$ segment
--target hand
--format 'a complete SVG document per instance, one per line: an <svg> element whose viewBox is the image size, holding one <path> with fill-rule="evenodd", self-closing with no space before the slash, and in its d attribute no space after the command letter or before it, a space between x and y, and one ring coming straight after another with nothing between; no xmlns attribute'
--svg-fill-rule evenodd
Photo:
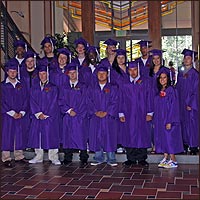
<svg viewBox="0 0 200 200"><path fill-rule="evenodd" d="M19 115L18 117L19 114L15 112L15 114L13 116L14 119L18 119Z"/></svg>
<svg viewBox="0 0 200 200"><path fill-rule="evenodd" d="M169 130L171 129L171 124L169 123L167 124L166 125L166 129Z"/></svg>
<svg viewBox="0 0 200 200"><path fill-rule="evenodd" d="M100 117L103 118L107 115L107 112L105 112L101 111Z"/></svg>
<svg viewBox="0 0 200 200"><path fill-rule="evenodd" d="M152 120L152 116L150 115L146 115L146 121L151 121Z"/></svg>
<svg viewBox="0 0 200 200"><path fill-rule="evenodd" d="M70 112L70 116L74 117L75 115L76 117L76 112L72 110Z"/></svg>
<svg viewBox="0 0 200 200"><path fill-rule="evenodd" d="M42 120L46 119L44 114L43 113L39 115L39 119Z"/></svg>
<svg viewBox="0 0 200 200"><path fill-rule="evenodd" d="M185 108L189 111L191 111L193 109L189 106L188 106Z"/></svg>
<svg viewBox="0 0 200 200"><path fill-rule="evenodd" d="M125 116L121 117L120 118L120 122L124 123L125 121Z"/></svg>

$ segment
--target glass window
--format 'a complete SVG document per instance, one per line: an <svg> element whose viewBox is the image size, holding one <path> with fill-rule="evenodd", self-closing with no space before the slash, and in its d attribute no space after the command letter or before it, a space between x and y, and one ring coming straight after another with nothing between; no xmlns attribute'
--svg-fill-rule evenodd
<svg viewBox="0 0 200 200"><path fill-rule="evenodd" d="M186 35L182 36L163 36L162 39L162 49L167 52L163 53L163 56L165 60L165 65L168 66L169 61L172 61L174 63L174 67L177 71L177 67L178 67L182 65L183 56L181 53L185 48L190 49L192 49L192 36L190 35Z"/></svg>

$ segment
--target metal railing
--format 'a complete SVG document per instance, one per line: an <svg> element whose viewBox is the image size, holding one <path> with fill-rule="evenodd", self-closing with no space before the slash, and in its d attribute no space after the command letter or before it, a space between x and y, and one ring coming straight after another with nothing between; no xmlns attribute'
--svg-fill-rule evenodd
<svg viewBox="0 0 200 200"><path fill-rule="evenodd" d="M13 44L15 40L19 39L24 41L27 45L27 49L32 50L34 53L35 51L31 46L17 26L9 14L7 10L2 1L1 0L1 5L0 3L1 9L0 8L1 16L1 56L1 66L4 70L4 66L7 61L11 58L14 57L15 53Z"/></svg>

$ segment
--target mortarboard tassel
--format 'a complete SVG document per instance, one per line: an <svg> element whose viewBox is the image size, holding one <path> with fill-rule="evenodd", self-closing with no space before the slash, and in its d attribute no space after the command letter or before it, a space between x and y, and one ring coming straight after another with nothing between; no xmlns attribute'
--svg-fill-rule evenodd
<svg viewBox="0 0 200 200"><path fill-rule="evenodd" d="M25 50L27 53L27 44L25 42Z"/></svg>
<svg viewBox="0 0 200 200"><path fill-rule="evenodd" d="M69 63L71 63L71 53L69 53Z"/></svg>
<svg viewBox="0 0 200 200"><path fill-rule="evenodd" d="M20 81L20 68L18 63L18 78Z"/></svg>
<svg viewBox="0 0 200 200"><path fill-rule="evenodd" d="M78 79L78 65L76 65L77 77L77 81Z"/></svg>
<svg viewBox="0 0 200 200"><path fill-rule="evenodd" d="M193 51L192 56L193 67L196 68L195 65L195 61L193 60L195 60L194 56L194 52Z"/></svg>
<svg viewBox="0 0 200 200"><path fill-rule="evenodd" d="M50 40L52 47L52 53L54 51L54 47L51 37Z"/></svg>
<svg viewBox="0 0 200 200"><path fill-rule="evenodd" d="M108 81L110 84L110 65L108 68Z"/></svg>
<svg viewBox="0 0 200 200"><path fill-rule="evenodd" d="M36 54L34 52L34 66L36 69Z"/></svg>

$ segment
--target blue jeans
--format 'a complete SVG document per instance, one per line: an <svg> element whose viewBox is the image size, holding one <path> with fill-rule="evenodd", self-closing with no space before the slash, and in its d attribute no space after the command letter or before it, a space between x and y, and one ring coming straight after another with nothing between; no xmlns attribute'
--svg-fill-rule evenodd
<svg viewBox="0 0 200 200"><path fill-rule="evenodd" d="M102 151L99 151L95 152L94 160L100 163L103 163L105 159L105 155L103 151L103 149L100 150ZM108 163L112 163L116 162L115 153L116 152L106 152L107 159L106 162Z"/></svg>

